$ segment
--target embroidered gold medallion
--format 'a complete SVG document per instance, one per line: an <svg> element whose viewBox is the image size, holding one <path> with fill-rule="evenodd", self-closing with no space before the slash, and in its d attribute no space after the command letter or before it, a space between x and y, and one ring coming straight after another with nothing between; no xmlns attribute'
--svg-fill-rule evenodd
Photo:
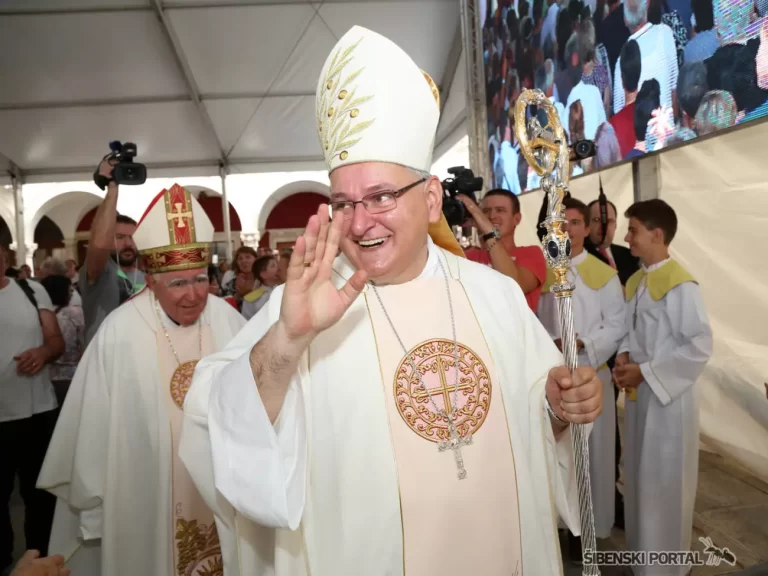
<svg viewBox="0 0 768 576"><path fill-rule="evenodd" d="M184 400L189 389L196 365L199 361L189 361L182 364L174 371L170 384L170 391L173 401L179 409L183 409Z"/></svg>
<svg viewBox="0 0 768 576"><path fill-rule="evenodd" d="M177 576L223 576L223 561L215 522L208 526L199 523L195 520L188 521L177 517L175 537L178 551Z"/></svg>
<svg viewBox="0 0 768 576"><path fill-rule="evenodd" d="M430 396L439 409L449 413L453 410L455 378L455 355L452 341L437 339L419 344L408 353L424 381L425 393L407 357L402 359L395 374L394 391L397 408L404 421L416 434L431 442L447 441L450 437L447 419L435 411L429 400ZM488 370L482 361L471 349L459 344L458 358L459 364L456 425L459 436L473 434L480 429L488 414L491 398L491 382Z"/></svg>

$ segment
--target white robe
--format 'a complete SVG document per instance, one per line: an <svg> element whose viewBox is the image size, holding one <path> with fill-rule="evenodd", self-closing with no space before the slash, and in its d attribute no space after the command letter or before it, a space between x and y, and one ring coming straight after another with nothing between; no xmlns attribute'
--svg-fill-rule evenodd
<svg viewBox="0 0 768 576"><path fill-rule="evenodd" d="M77 576L98 576L171 575L173 562L171 488L171 435L164 391L159 383L156 336L157 317L147 289L108 315L89 345L79 364L63 407L38 480L38 488L47 489L58 497L49 550L51 554L61 553L68 559L67 564ZM200 319L210 326L217 351L222 349L245 324L238 312L220 298L211 295Z"/></svg>
<svg viewBox="0 0 768 576"><path fill-rule="evenodd" d="M595 520L595 533L597 538L609 538L615 518L615 488L616 480L615 451L616 405L612 400L614 396L612 376L605 362L616 352L627 331L625 320L625 300L619 278L615 274L600 290L595 290L586 285L575 269L590 255L584 251L571 259L572 266L568 273L568 279L576 285L572 298L574 330L585 345L579 355L578 364L595 368L603 385L603 411L594 424L589 443L590 455L590 472L592 500ZM556 299L552 293L546 292L541 295L538 311L539 318L553 339L561 338Z"/></svg>
<svg viewBox="0 0 768 576"><path fill-rule="evenodd" d="M396 468L377 353L366 298L373 296L368 287L337 324L317 337L327 349L329 341L338 343L335 353L313 356L313 345L302 357L275 425L269 422L249 364L250 351L279 317L282 287L276 290L269 302L225 350L201 361L187 398L180 455L203 496L219 504L214 513L225 517L230 502L236 513L218 524L226 575L327 576L402 576L404 547ZM562 573L556 526L558 512L577 534L579 524L575 472L570 430L555 440L544 405L544 385L548 371L563 361L548 335L528 307L521 289L510 279L490 269L435 248L430 241L430 259L423 274L439 274L436 258L443 258L448 273L462 282L486 338L500 379L512 447L521 465L518 475L524 575L548 576ZM353 273L351 267L342 255L334 264L338 286ZM461 526L446 527L446 553L461 543Z"/></svg>
<svg viewBox="0 0 768 576"><path fill-rule="evenodd" d="M626 320L629 331L618 352L629 352L631 362L639 364L645 380L637 387L637 401L625 400L624 444L625 522L628 549L636 551L686 551L690 549L698 470L699 438L698 390L695 385L712 353L712 335L699 286L691 281L673 287L660 302L652 300L643 278L631 302L627 304ZM656 566L632 567L636 576L683 576L691 567L664 568ZM648 268L652 270L662 267L665 261ZM632 328L637 305L637 327Z"/></svg>

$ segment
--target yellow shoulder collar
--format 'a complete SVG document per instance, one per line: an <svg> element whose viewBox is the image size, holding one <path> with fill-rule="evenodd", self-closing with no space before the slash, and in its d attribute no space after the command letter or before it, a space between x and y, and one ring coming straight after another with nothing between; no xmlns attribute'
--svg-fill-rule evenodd
<svg viewBox="0 0 768 576"><path fill-rule="evenodd" d="M604 263L589 253L584 261L576 266L579 275L586 285L593 290L600 290L617 272L612 267ZM550 268L547 268L547 276L544 284L542 287L542 293L548 293L555 279L554 274Z"/></svg>
<svg viewBox="0 0 768 576"><path fill-rule="evenodd" d="M587 254L587 257L581 263L576 266L579 275L586 286L593 290L599 290L605 286L611 278L617 275L617 271L591 254Z"/></svg>
<svg viewBox="0 0 768 576"><path fill-rule="evenodd" d="M663 299L670 290L681 284L688 282L698 283L694 277L675 260L671 259L667 263L657 269L645 274L642 269L637 271L627 282L626 289L626 297L627 301L631 301L634 297L642 277L646 275L647 289L651 297L655 301L659 301Z"/></svg>
<svg viewBox="0 0 768 576"><path fill-rule="evenodd" d="M244 300L248 302L252 303L259 299L266 291L263 287L255 290L251 292L244 296Z"/></svg>

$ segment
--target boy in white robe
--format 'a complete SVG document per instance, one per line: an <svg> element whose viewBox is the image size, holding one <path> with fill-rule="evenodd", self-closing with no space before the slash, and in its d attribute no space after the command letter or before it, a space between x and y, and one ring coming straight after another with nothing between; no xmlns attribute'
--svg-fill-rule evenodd
<svg viewBox="0 0 768 576"><path fill-rule="evenodd" d="M330 174L332 223L323 205L296 243L284 285L275 289L268 303L226 349L200 363L186 403L181 456L200 489L229 530L220 533L226 576L241 574L300 576L459 574L555 576L561 573L556 527L557 513L578 532L578 505L569 422L591 423L600 412L602 387L593 369L584 366L570 376L553 342L529 308L520 287L509 278L464 258L441 213L443 193L439 179L428 174L439 115L439 94L433 81L398 47L380 35L357 26L340 39L323 68L317 89L316 124Z"/></svg>
<svg viewBox="0 0 768 576"><path fill-rule="evenodd" d="M110 314L100 326L78 365L38 479L38 488L48 490L58 497L49 551L65 556L68 568L78 576L115 576L197 574L220 574L222 559L214 517L177 457L184 401L196 363L205 355L222 349L246 323L226 301L210 295L207 271L214 228L198 201L184 188L175 184L170 190L163 190L147 209L134 235L146 272L147 287Z"/></svg>
<svg viewBox="0 0 768 576"><path fill-rule="evenodd" d="M669 254L669 246L678 228L675 211L661 199L653 199L632 204L625 214L630 223L626 239L633 255L640 258L643 267L628 280L626 288L628 334L619 348L614 374L617 385L626 391L624 448L625 454L625 523L628 549L634 551L686 551L690 549L697 482L699 445L699 418L697 381L712 353L712 336L700 288L689 272ZM635 576L682 576L690 570L690 566L669 567L634 566Z"/></svg>
<svg viewBox="0 0 768 576"><path fill-rule="evenodd" d="M574 329L578 336L579 364L597 369L603 388L604 409L594 424L589 443L590 474L595 522L595 534L597 538L609 538L614 522L615 502L614 491L615 481L615 454L616 404L608 400L613 399L613 384L610 372L606 363L617 350L626 333L624 295L616 270L586 251L583 245L588 234L589 210L585 204L575 198L568 198L564 200L566 222L565 227L571 241L571 267L567 278L576 285L572 298ZM539 318L559 347L561 338L556 298L549 290L554 280L554 276L549 269L547 281L543 289L538 311ZM571 553L581 553L581 546L577 541L571 548Z"/></svg>

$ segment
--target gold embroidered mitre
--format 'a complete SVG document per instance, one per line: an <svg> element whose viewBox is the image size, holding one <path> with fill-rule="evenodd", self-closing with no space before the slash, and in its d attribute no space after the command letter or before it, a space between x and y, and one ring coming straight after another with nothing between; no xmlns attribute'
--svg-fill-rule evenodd
<svg viewBox="0 0 768 576"><path fill-rule="evenodd" d="M316 94L316 118L318 135L329 173L340 166L364 162L380 162L397 164L422 172L430 173L434 145L440 114L440 97L438 87L428 73L422 71L404 51L389 39L363 27L355 26L340 39L325 62L318 82ZM463 258L464 253L443 216L440 221L430 226L429 233L435 244Z"/></svg>
<svg viewBox="0 0 768 576"><path fill-rule="evenodd" d="M179 185L175 185L169 190L164 190L156 196L143 215L134 234L134 240L148 274L207 267L209 262L211 245L213 241L214 228L209 218L202 207L189 191Z"/></svg>
<svg viewBox="0 0 768 576"><path fill-rule="evenodd" d="M404 51L390 40L370 30L355 25L340 39L326 61L318 82L316 96L316 119L319 138L329 172L346 164L374 161L398 164L420 171L430 171L436 131L439 119L439 92L431 77L422 71Z"/></svg>

